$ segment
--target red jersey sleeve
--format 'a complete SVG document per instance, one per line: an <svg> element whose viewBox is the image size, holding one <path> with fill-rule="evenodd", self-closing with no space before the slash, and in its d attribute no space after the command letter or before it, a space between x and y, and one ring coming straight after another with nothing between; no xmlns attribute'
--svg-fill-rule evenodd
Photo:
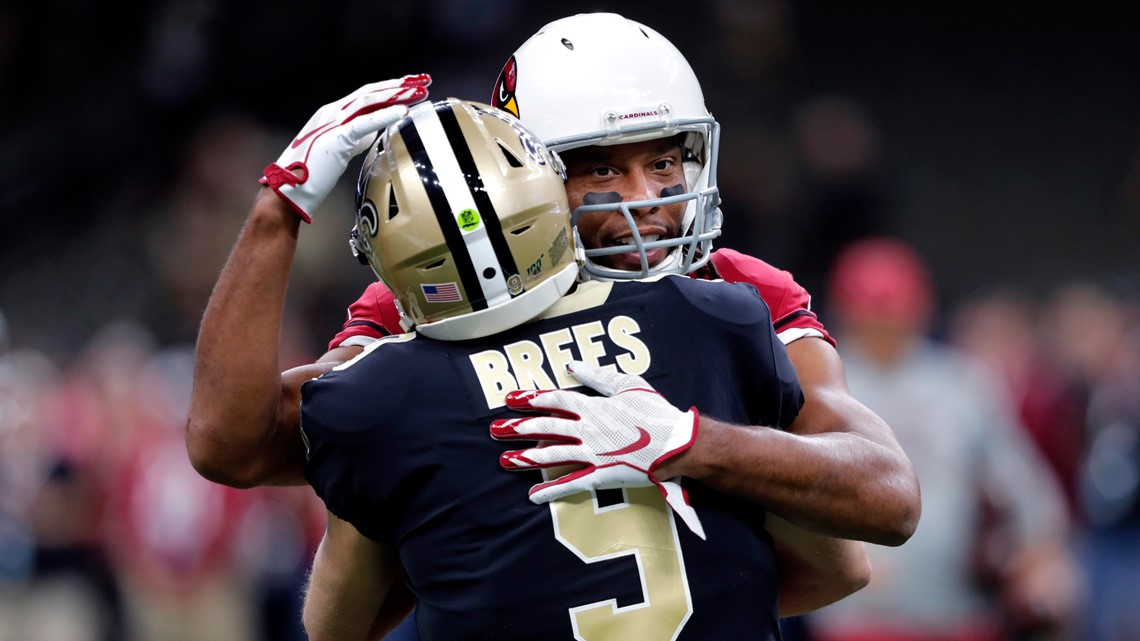
<svg viewBox="0 0 1140 641"><path fill-rule="evenodd" d="M797 283L789 272L777 268L761 260L730 249L719 249L713 252L710 261L724 281L749 283L756 287L769 308L777 335L785 345L805 336L821 337L835 347L836 343L810 307L811 298L809 293Z"/></svg>
<svg viewBox="0 0 1140 641"><path fill-rule="evenodd" d="M346 320L341 331L329 342L328 349L344 345L367 345L376 339L387 335L405 333L400 324L400 317L396 307L394 295L383 283L378 281L372 283L365 289L360 298L349 306Z"/></svg>

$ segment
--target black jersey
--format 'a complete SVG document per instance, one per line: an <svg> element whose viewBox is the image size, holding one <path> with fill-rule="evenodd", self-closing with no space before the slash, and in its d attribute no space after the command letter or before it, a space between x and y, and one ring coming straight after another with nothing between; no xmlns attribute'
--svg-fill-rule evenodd
<svg viewBox="0 0 1140 641"><path fill-rule="evenodd" d="M310 450L305 475L332 512L370 538L396 547L417 600L417 630L422 641L465 639L550 639L629 640L778 639L777 574L772 542L763 529L764 513L759 506L711 491L686 478L683 483L708 535L704 542L678 523L656 487L578 493L544 506L528 501L528 489L552 471L506 471L499 466L499 454L521 444L496 442L489 435L490 420L519 415L505 408L503 398L512 389L548 389L577 385L563 370L566 360L584 360L642 376L675 405L731 422L786 427L803 404L798 381L759 293L750 285L666 277L648 282L588 283L564 298L538 320L490 338L457 342L435 341L410 334L380 339L354 360L303 386L302 427Z"/></svg>

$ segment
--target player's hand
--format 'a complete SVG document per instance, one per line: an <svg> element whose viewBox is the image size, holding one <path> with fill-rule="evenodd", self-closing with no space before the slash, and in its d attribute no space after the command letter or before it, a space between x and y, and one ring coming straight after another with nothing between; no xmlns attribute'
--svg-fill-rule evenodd
<svg viewBox="0 0 1140 641"><path fill-rule="evenodd" d="M352 158L366 150L374 139L374 135L407 114L407 106L426 99L431 79L426 73L366 85L349 95L319 109L277 160L265 168L261 183L271 188L281 197L307 222L311 222L312 214L336 184Z"/></svg>
<svg viewBox="0 0 1140 641"><path fill-rule="evenodd" d="M652 473L661 463L690 448L697 435L698 415L696 407L683 412L672 405L641 377L622 373L608 373L582 362L574 361L567 366L568 371L585 385L601 393L601 397L589 396L573 391L515 391L507 394L506 403L511 409L537 411L548 415L493 421L490 435L499 440L522 439L554 442L529 449L506 451L499 462L506 469L513 470L578 465L582 467L563 476L533 486L530 491L530 501L540 504L586 490L655 485L660 488L667 502L698 537L705 538L702 526L679 483L671 480L659 481Z"/></svg>

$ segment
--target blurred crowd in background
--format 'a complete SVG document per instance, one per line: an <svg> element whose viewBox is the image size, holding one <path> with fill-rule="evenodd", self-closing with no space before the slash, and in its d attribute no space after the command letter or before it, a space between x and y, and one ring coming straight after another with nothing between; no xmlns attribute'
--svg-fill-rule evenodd
<svg viewBox="0 0 1140 641"><path fill-rule="evenodd" d="M851 363L884 345L899 314L910 319L892 361L850 367L852 389L869 393L916 344L950 353L920 372L947 396L977 392L1017 431L1009 441L1031 461L1033 484L1057 488L1065 562L1051 575L1063 620L1038 626L1006 589L1018 539L1001 528L1018 499L1000 477L983 474L986 434L962 445L962 465L951 468L936 456L946 444L922 434L969 432L956 407L924 412L866 401L892 423L919 470L927 516L934 496L969 506L965 537L919 545L935 526L924 516L912 549L961 559L958 580L972 591L971 611L1003 624L1006 638L1117 641L1140 639L1140 432L1140 68L1134 57L1136 32L1121 9L966 6L872 8L783 1L526 3L521 0L266 1L175 0L81 3L47 0L0 7L0 640L299 640L299 591L325 515L309 488L228 489L205 482L189 467L182 439L197 325L211 288L257 189L256 179L316 108L368 82L416 72L433 74L432 96L486 100L499 69L516 46L549 20L580 11L613 10L651 25L672 40L692 63L723 132L719 172L726 221L720 246L737 248L794 272ZM320 355L372 274L349 255L353 186L346 178L311 226L304 226L291 289L282 369ZM924 291L929 307L863 309L872 330L857 331L831 276L840 254L862 240L887 238L881 252L913 252L912 269L869 270L865 286L888 302ZM907 559L926 571L924 580L904 585L921 609L946 605L934 559ZM841 639L839 612L807 620L799 634ZM889 583L891 557L887 549L874 580Z"/></svg>

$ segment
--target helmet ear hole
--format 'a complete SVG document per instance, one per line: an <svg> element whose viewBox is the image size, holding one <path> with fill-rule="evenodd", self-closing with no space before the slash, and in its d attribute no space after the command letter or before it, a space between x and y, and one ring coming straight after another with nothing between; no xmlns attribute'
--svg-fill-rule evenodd
<svg viewBox="0 0 1140 641"><path fill-rule="evenodd" d="M512 150L505 146L502 142L498 142L498 146L506 158L509 165L514 168L521 168L525 166L522 160L516 156Z"/></svg>
<svg viewBox="0 0 1140 641"><path fill-rule="evenodd" d="M393 185L389 184L388 214L388 220L392 220L399 213L399 209Z"/></svg>

